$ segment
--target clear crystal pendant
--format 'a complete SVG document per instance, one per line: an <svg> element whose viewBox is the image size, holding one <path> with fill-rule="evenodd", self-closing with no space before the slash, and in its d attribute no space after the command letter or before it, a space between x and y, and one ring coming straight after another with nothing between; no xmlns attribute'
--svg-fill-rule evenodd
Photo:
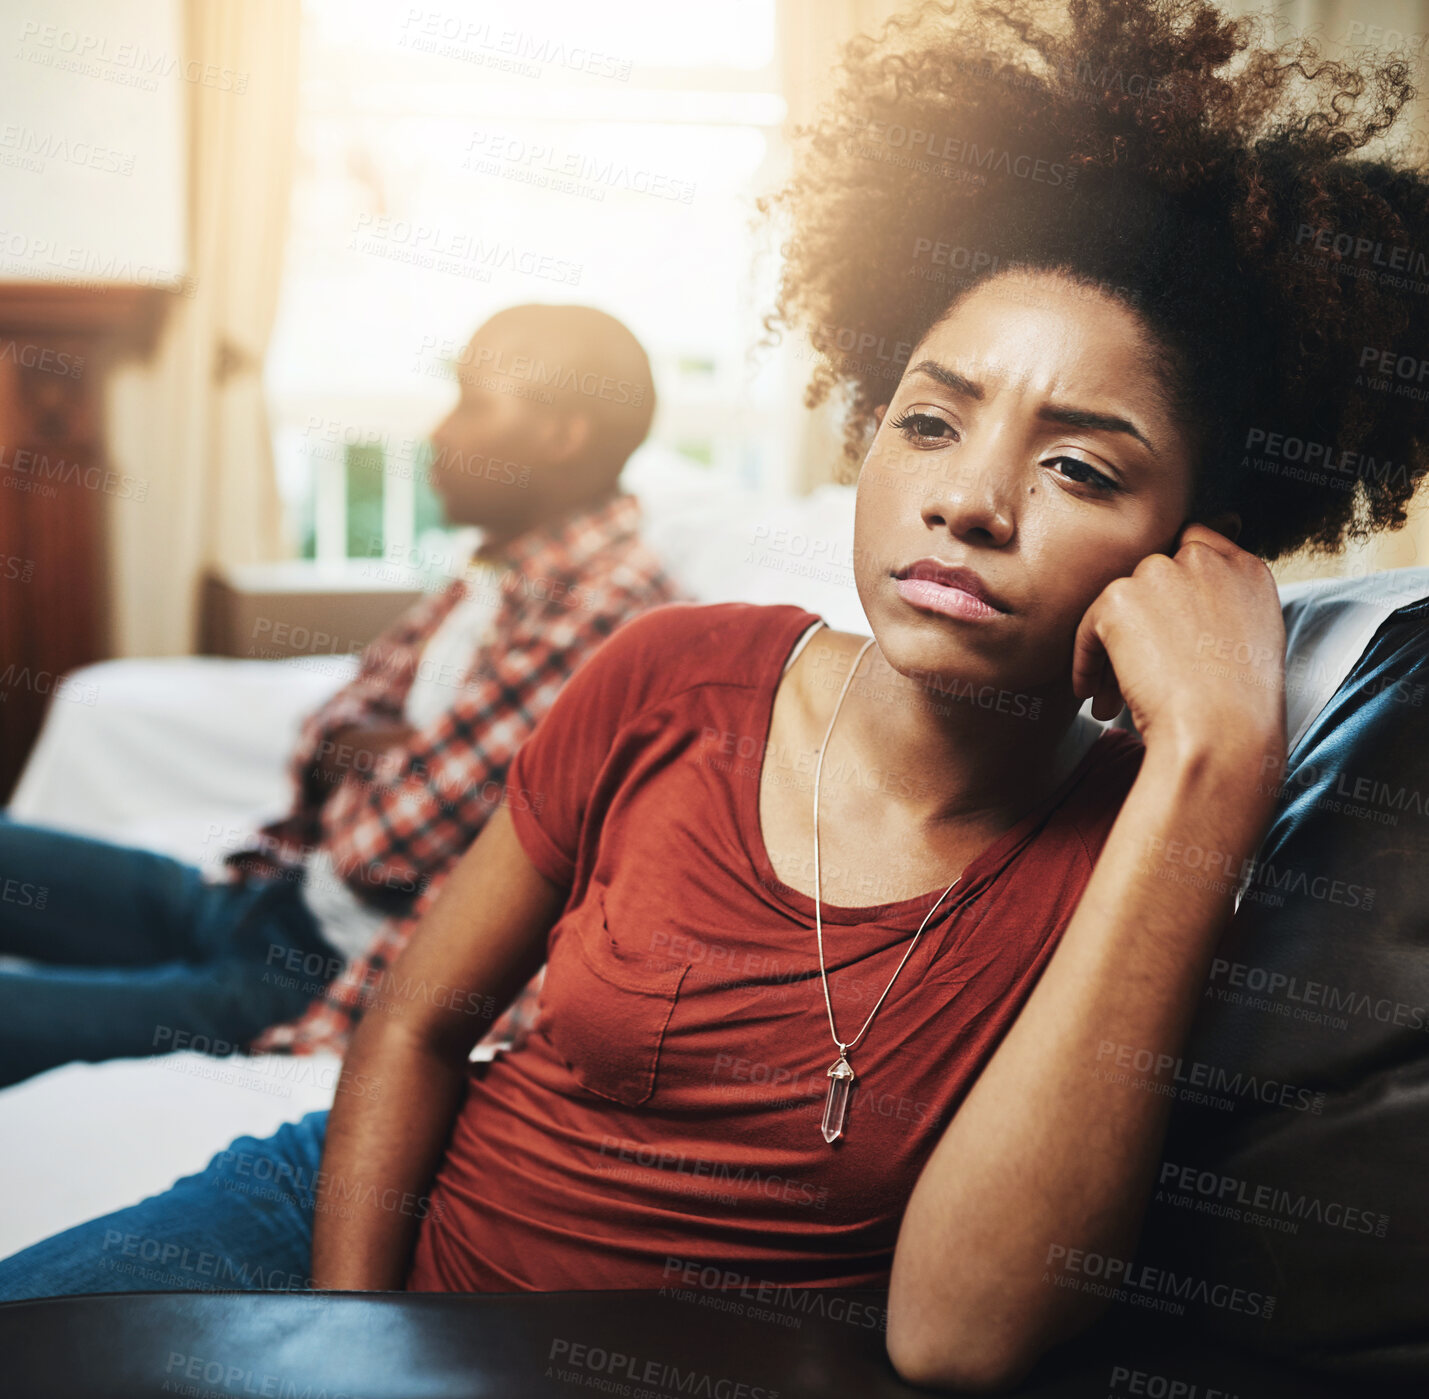
<svg viewBox="0 0 1429 1399"><path fill-rule="evenodd" d="M839 1057L827 1073L831 1080L826 1101L822 1124L822 1132L826 1142L831 1143L842 1134L851 1086L855 1075L842 1051Z"/></svg>

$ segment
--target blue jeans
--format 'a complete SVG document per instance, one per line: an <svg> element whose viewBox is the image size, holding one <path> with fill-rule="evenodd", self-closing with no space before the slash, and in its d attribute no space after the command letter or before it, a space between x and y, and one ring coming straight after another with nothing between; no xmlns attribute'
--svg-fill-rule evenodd
<svg viewBox="0 0 1429 1399"><path fill-rule="evenodd" d="M0 818L0 957L25 960L0 965L0 1087L68 1062L152 1055L184 1049L221 1054L232 1053L267 1027L296 1017L342 967L342 960L323 937L295 881L276 879L212 885L196 869L161 855Z"/></svg>
<svg viewBox="0 0 1429 1399"><path fill-rule="evenodd" d="M320 1110L282 1127L270 1138L238 1137L201 1172L182 1178L161 1194L54 1235L0 1262L0 1301L102 1292L305 1290L311 1288L312 1229L317 1180L328 1114Z"/></svg>

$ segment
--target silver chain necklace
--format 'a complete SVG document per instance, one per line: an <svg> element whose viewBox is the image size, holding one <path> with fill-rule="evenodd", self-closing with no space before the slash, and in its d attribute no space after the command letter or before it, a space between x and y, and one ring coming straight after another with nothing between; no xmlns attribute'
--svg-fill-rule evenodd
<svg viewBox="0 0 1429 1399"><path fill-rule="evenodd" d="M831 1033L838 1050L838 1057L827 1073L831 1080L825 1105L821 1129L824 1139L831 1144L842 1135L851 1089L855 1076L847 1055L866 1032L932 915L960 880L961 874L948 887L929 910L888 984L858 1034L847 1043L840 1040L835 1026L822 945L818 818L818 801L822 763L835 721L859 663L874 639L870 637L856 656L834 707L816 765L813 814L816 924L821 974Z"/></svg>

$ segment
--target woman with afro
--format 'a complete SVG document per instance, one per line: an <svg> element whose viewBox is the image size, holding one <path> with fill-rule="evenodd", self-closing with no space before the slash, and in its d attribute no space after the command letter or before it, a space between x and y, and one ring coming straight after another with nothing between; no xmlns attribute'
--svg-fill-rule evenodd
<svg viewBox="0 0 1429 1399"><path fill-rule="evenodd" d="M0 1264L0 1296L213 1285L479 1291L627 1288L716 1289L792 1317L800 1289L887 1286L886 1350L906 1380L975 1391L1007 1385L1096 1317L1104 1290L1078 1286L1134 1253L1167 1120L1166 1086L1244 868L1268 824L1286 745L1281 609L1266 559L1399 525L1426 465L1426 183L1416 166L1373 155L1414 91L1396 57L1329 63L1307 42L1271 47L1203 0L1081 0L1069 5L934 3L848 46L836 99L806 135L796 174L772 204L788 242L775 324L806 331L822 358L809 397L842 396L858 479L853 572L872 638L836 631L799 606L667 604L623 625L576 674L512 765L503 802L448 883L355 1035L334 1106L259 1141L245 1137L164 1194L47 1240ZM485 1027L472 1004L507 1005L544 962L540 1018L524 1043L490 1063L467 1062ZM1213 853L1226 878L1185 877L1191 849ZM1081 716L1084 701L1104 720L1127 706L1137 734Z"/></svg>

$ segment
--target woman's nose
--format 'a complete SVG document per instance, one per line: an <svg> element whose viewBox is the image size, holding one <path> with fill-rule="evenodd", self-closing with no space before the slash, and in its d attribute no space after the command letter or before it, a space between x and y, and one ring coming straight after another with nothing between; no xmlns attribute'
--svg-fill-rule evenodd
<svg viewBox="0 0 1429 1399"><path fill-rule="evenodd" d="M1008 473L988 464L975 464L964 459L956 465L931 474L921 512L925 524L932 528L945 527L954 537L987 546L1002 547L1011 540L1015 531L1015 520L1011 502L1012 494Z"/></svg>

